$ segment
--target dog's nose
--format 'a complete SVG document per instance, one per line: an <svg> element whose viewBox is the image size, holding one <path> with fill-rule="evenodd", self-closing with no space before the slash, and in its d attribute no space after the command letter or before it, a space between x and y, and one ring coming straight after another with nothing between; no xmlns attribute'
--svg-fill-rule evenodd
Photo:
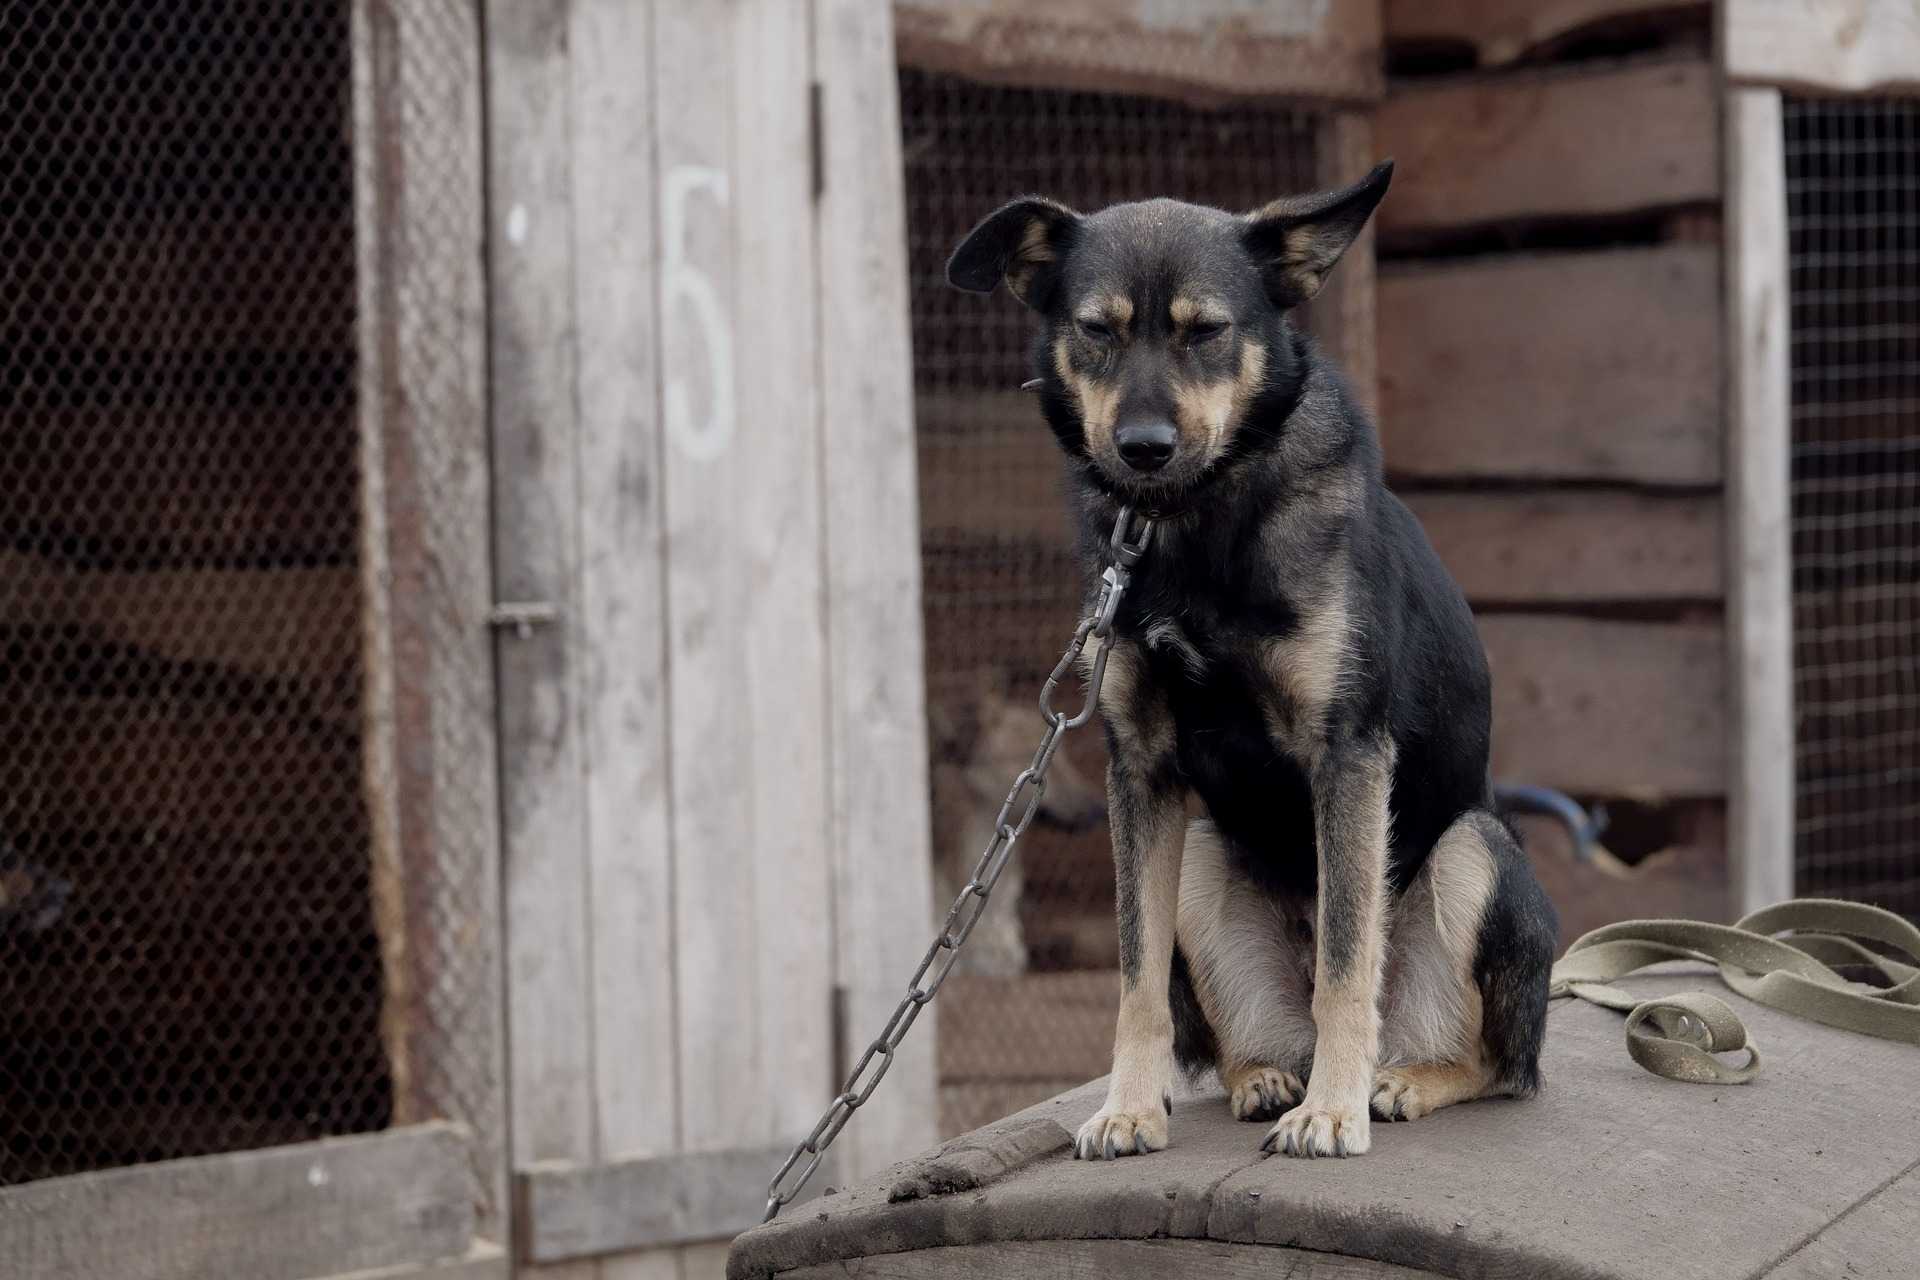
<svg viewBox="0 0 1920 1280"><path fill-rule="evenodd" d="M1171 424L1163 421L1144 424L1130 424L1120 427L1115 434L1115 442L1122 459L1134 470L1142 472L1156 471L1166 465L1173 455L1178 436L1177 429Z"/></svg>

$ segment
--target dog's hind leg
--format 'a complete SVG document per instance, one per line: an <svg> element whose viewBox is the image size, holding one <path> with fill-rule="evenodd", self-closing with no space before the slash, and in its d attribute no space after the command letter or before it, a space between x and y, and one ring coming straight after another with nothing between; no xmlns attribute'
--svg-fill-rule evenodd
<svg viewBox="0 0 1920 1280"><path fill-rule="evenodd" d="M1311 902L1288 903L1269 896L1235 871L1213 823L1198 819L1188 826L1181 871L1177 937L1187 976L1210 1036L1202 1049L1197 1036L1176 1036L1176 1054L1190 1072L1210 1064L1216 1067L1233 1115L1240 1120L1271 1120L1300 1100L1313 1050Z"/></svg>
<svg viewBox="0 0 1920 1280"><path fill-rule="evenodd" d="M1382 1055L1372 1100L1373 1112L1386 1119L1416 1119L1449 1105L1495 1094L1525 1095L1537 1088L1537 1065L1545 1018L1547 982L1556 929L1551 910L1511 834L1490 814L1473 810L1449 827L1397 906L1391 928L1382 1027Z"/></svg>

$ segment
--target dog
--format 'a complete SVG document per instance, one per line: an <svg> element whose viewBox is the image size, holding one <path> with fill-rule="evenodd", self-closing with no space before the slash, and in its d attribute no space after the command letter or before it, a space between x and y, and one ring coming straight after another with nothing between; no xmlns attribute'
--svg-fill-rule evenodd
<svg viewBox="0 0 1920 1280"><path fill-rule="evenodd" d="M936 917L942 919L972 874L994 835L997 812L1015 776L1030 763L1036 744L1034 700L1013 697L997 679L984 679L950 706L930 705L929 715L933 730L932 804L936 834L934 878ZM994 892L996 908L982 915L955 963L956 972L993 977L1016 977L1028 969L1029 945L1018 908L1024 893L1024 878L1018 858L1006 863ZM1063 831L1083 831L1105 817L1105 792L1062 752L1055 755L1035 816L1036 822Z"/></svg>
<svg viewBox="0 0 1920 1280"><path fill-rule="evenodd" d="M989 215L959 244L946 269L950 284L979 293L1004 285L1040 318L1034 356L1042 414L1064 452L1091 601L1118 513L1128 507L1156 522L1110 631L1099 705L1110 747L1108 806L1115 866L1122 995L1106 1103L1077 1131L1076 1156L1115 1158L1167 1147L1176 1061L1190 1076L1215 1068L1234 1117L1272 1123L1261 1148L1297 1156L1353 1156L1370 1150L1370 1116L1411 1120L1471 1099L1536 1093L1557 919L1512 832L1491 810L1489 670L1467 604L1408 509L1385 488L1377 434L1337 371L1288 317L1314 295L1387 192L1390 160L1349 188L1278 200L1245 216L1161 198L1084 215L1044 197L1018 198Z"/></svg>

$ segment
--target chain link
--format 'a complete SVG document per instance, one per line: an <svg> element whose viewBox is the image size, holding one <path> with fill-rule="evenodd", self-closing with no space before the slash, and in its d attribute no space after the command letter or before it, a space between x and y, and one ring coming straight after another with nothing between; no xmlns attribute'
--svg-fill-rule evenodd
<svg viewBox="0 0 1920 1280"><path fill-rule="evenodd" d="M1063 655L1044 684L1038 704L1048 727L1029 765L1016 776L997 815L993 837L907 985L907 992L877 1038L869 1045L810 1135L795 1147L770 1181L763 1223L771 1220L800 1193L853 1113L868 1100L892 1065L894 1054L923 1008L933 1001L957 960L959 951L984 912L993 889L1044 798L1047 774L1065 732L1088 723L1096 708L1110 647L1105 643L1136 565L1151 543L1153 520L1122 508L1108 546L1113 561L1105 571L1093 607L1077 627ZM1100 640L1086 677L1084 704L1070 716L1052 704L1055 690L1080 659L1089 640Z"/></svg>

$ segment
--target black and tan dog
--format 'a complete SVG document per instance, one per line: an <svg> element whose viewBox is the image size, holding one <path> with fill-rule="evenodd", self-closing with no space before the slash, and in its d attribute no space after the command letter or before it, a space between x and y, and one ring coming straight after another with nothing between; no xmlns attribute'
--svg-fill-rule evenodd
<svg viewBox="0 0 1920 1280"><path fill-rule="evenodd" d="M1174 1067L1216 1067L1238 1118L1276 1119L1264 1147L1299 1155L1355 1155L1370 1149L1369 1113L1411 1120L1458 1101L1536 1091L1556 918L1510 831L1489 811L1489 671L1467 606L1408 510L1384 488L1377 436L1338 375L1286 316L1314 295L1386 191L1390 164L1346 190L1281 200L1246 216L1162 199L1084 215L1042 198L1018 199L989 216L960 244L947 269L953 285L985 293L1003 281L1043 319L1036 354L1044 415L1068 457L1087 567L1096 577L1121 504L1159 515L1116 622L1100 705L1111 746L1110 803L1124 989L1107 1103L1078 1133L1084 1158L1149 1152L1167 1145ZM1188 820L1189 794L1204 805L1206 817Z"/></svg>

